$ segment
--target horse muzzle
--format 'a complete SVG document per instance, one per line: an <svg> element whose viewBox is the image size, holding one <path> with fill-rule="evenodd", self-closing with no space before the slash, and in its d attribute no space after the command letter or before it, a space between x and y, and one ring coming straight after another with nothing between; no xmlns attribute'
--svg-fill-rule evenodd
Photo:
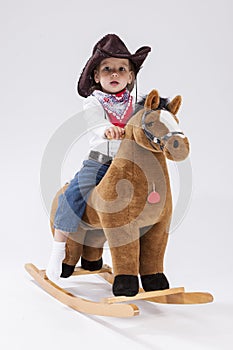
<svg viewBox="0 0 233 350"><path fill-rule="evenodd" d="M164 143L164 151L166 155L167 158L174 161L180 161L184 160L188 157L190 150L189 142L187 138L183 135L175 135L171 137Z"/></svg>

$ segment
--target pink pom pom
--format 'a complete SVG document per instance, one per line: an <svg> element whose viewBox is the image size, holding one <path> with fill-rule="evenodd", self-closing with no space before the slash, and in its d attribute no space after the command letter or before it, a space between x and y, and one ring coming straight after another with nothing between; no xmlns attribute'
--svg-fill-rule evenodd
<svg viewBox="0 0 233 350"><path fill-rule="evenodd" d="M148 196L147 200L148 200L149 203L154 204L160 202L160 196L158 192L154 191L152 191Z"/></svg>

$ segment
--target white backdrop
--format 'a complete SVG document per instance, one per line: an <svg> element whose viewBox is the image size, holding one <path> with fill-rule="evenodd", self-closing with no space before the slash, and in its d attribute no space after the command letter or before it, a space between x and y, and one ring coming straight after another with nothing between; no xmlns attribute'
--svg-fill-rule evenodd
<svg viewBox="0 0 233 350"><path fill-rule="evenodd" d="M232 37L233 28L232 19L233 4L231 0L214 1L208 0L187 1L183 0L108 1L104 0L84 2L72 0L11 0L7 1L0 0L0 69L0 110L1 124L0 131L1 153L1 216L2 220L1 259L2 299L4 303L1 313L4 323L4 331L0 341L5 349L40 349L44 339L36 340L38 330L47 336L48 346L63 349L77 343L77 332L81 330L81 341L89 349L94 341L97 349L110 348L108 342L103 343L103 335L114 344L132 346L137 349L169 349L172 345L184 349L220 349L230 349L232 340L229 326L232 321L232 246L233 242L231 220L233 192L232 141L232 64L233 60ZM71 312L54 301L35 286L23 269L24 262L32 262L44 268L48 260L52 241L49 229L48 217L43 205L40 192L40 173L41 161L47 144L54 133L66 120L81 110L82 100L76 93L76 83L83 67L90 56L94 43L107 33L117 33L132 52L145 44L153 47L138 77L139 93L146 93L156 87L162 96L172 97L180 93L183 97L183 103L179 116L184 130L191 142L191 158L193 173L193 195L189 210L183 222L171 236L166 255L166 271L173 286L183 285L189 290L208 290L214 294L216 302L203 308L184 308L145 305L144 316L136 320L118 320L88 317ZM72 177L73 173L66 172L67 177ZM77 166L81 158L77 153ZM59 335L64 332L62 341ZM93 339L88 335L93 332Z"/></svg>

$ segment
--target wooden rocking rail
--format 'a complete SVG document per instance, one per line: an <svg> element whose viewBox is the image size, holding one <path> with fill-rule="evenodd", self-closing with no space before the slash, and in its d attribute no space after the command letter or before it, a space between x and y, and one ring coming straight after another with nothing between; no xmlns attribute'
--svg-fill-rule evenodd
<svg viewBox="0 0 233 350"><path fill-rule="evenodd" d="M124 297L126 296L104 298L99 301L101 302L96 302L76 296L57 285L48 279L45 273L45 270L40 270L34 265L28 262L25 266L26 270L45 291L64 304L77 311L84 313L104 316L119 317L130 317L139 315L139 308L134 304L127 304L123 302L130 302L136 300L144 300L152 302L174 304L195 304L213 302L213 297L210 293L196 292L185 292L184 288L182 287L150 292L144 292L141 288L139 293L132 297ZM73 276L77 276L91 274L97 274L110 283L113 283L113 275L112 270L108 265L104 265L99 271L88 271L76 266Z"/></svg>

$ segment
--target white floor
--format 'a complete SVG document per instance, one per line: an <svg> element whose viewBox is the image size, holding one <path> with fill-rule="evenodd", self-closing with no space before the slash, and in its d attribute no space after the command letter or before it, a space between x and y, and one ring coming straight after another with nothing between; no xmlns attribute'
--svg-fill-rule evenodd
<svg viewBox="0 0 233 350"><path fill-rule="evenodd" d="M171 235L166 257L166 266L167 274L173 287L184 286L187 291L209 291L214 295L215 299L214 303L202 305L170 305L156 304L143 301L136 302L140 309L140 315L129 319L123 319L85 315L72 310L54 299L42 290L31 278L24 269L24 263L32 262L40 268L44 268L49 254L49 245L45 248L46 239L51 243L51 237L44 234L40 237L28 237L23 249L5 249L5 264L0 266L6 266L1 273L2 286L1 291L1 325L0 348L5 350L58 349L80 348L91 349L112 349L124 347L136 349L213 349L232 350L233 340L232 329L233 317L232 286L232 240L227 230L230 213L230 207L226 199L221 213L215 205L215 201L208 199L200 206L198 200L193 199L189 212L180 227ZM61 283L72 293L95 300L111 295L111 287L97 275L85 277L73 277ZM107 248L104 254L105 262L109 263L109 252ZM207 215L203 218L202 211L208 206ZM10 239L5 247L11 248ZM45 222L39 225L42 229ZM8 255L11 250L14 256ZM211 216L215 221L210 222Z"/></svg>
<svg viewBox="0 0 233 350"><path fill-rule="evenodd" d="M72 310L55 300L38 287L22 270L18 269L18 274L13 273L3 277L5 288L2 299L1 316L3 320L0 344L2 349L50 349L78 348L82 346L86 349L101 349L118 348L129 345L129 348L142 349L170 349L174 348L185 349L232 349L233 338L232 334L233 306L232 302L219 298L212 304L195 306L184 306L162 305L145 302L135 302L140 308L140 316L129 319L117 319L106 317L84 315ZM111 294L110 287L96 277L86 281L84 278L68 283L68 291L92 298L106 296Z"/></svg>

